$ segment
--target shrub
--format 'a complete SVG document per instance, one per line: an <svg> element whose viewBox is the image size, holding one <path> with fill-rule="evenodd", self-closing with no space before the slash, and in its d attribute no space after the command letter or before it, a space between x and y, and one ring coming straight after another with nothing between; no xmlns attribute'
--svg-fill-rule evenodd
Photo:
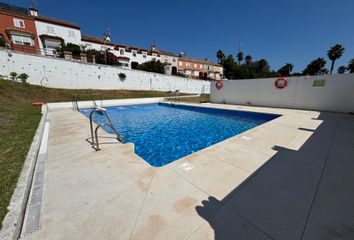
<svg viewBox="0 0 354 240"><path fill-rule="evenodd" d="M161 63L158 59L157 61L153 60L140 64L142 65L139 65L138 69L143 71L159 73L164 74L165 70L165 64Z"/></svg>
<svg viewBox="0 0 354 240"><path fill-rule="evenodd" d="M123 81L126 79L126 74L122 73L119 73L118 75L120 80Z"/></svg>
<svg viewBox="0 0 354 240"><path fill-rule="evenodd" d="M18 74L15 72L11 72L10 75L12 80L16 81L17 79Z"/></svg>
<svg viewBox="0 0 354 240"><path fill-rule="evenodd" d="M101 52L94 49L89 49L84 52L85 53L87 54L87 57L92 58L93 54L95 57L96 63L99 64L104 64L105 62L104 54Z"/></svg>
<svg viewBox="0 0 354 240"><path fill-rule="evenodd" d="M29 74L24 73L20 73L22 74L18 75L18 77L21 81L23 84L27 84L27 80L29 76L27 75Z"/></svg>
<svg viewBox="0 0 354 240"><path fill-rule="evenodd" d="M80 56L81 50L80 46L72 43L66 43L68 44L63 44L59 49L58 47L57 51L60 57L63 58L64 56L64 51L68 51L73 53L71 54L74 56Z"/></svg>

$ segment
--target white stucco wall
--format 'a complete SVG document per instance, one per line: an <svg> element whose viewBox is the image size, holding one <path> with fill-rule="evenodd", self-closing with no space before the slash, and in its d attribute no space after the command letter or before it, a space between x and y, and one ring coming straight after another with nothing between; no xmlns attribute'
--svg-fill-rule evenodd
<svg viewBox="0 0 354 240"><path fill-rule="evenodd" d="M101 65L87 64L49 57L20 53L11 52L11 54L3 50L0 50L0 75L9 76L10 72L27 73L29 76L28 82L32 84L57 88L80 89L119 89L142 90L172 91L179 90L185 93L200 93L203 88L203 93L210 93L210 82L206 81L193 80L179 77L133 70L124 69L117 67L107 66ZM126 80L121 81L118 76L119 73L126 73Z"/></svg>
<svg viewBox="0 0 354 240"><path fill-rule="evenodd" d="M35 20L35 22L37 34L39 36L43 34L59 37L63 38L66 44L67 43L71 43L79 45L81 44L81 31L77 29L68 27L61 26L54 24L49 23L40 21L41 20ZM55 32L49 32L48 30L48 26L52 27L54 31ZM43 47L41 40L42 39L38 39L40 47L40 48L44 48ZM74 32L74 36L69 36L69 30L73 31Z"/></svg>
<svg viewBox="0 0 354 240"><path fill-rule="evenodd" d="M287 78L289 83L287 87L283 89L277 89L274 85L276 78L260 79L234 80L229 80L223 81L224 87L218 91L215 86L215 82L211 82L211 102L217 103L221 103L247 105L290 108L342 112L354 112L354 74L343 74L341 75L329 75L313 76L291 77ZM325 86L321 87L313 87L313 80L325 80Z"/></svg>

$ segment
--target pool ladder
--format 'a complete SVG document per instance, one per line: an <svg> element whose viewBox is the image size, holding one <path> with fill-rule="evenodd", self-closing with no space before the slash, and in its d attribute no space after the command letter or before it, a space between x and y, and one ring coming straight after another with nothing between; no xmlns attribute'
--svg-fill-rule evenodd
<svg viewBox="0 0 354 240"><path fill-rule="evenodd" d="M169 101L169 104L172 105L176 105L178 104L179 96L180 91L179 90L175 90L177 91L172 92L172 96L170 97L166 97L165 96L164 101Z"/></svg>
<svg viewBox="0 0 354 240"><path fill-rule="evenodd" d="M98 107L97 108L93 108L89 116L90 121L91 141L89 140L87 140L97 152L98 151L100 150L98 136L98 132L99 128L106 127L104 126L108 127L115 133L116 137L116 138L119 142L123 143L126 141L125 140L121 134L117 131L113 125L111 120L108 115L106 111L106 109ZM106 119L108 123L103 123L99 124L94 130L93 121L93 117L94 113L97 113L102 115L105 116Z"/></svg>
<svg viewBox="0 0 354 240"><path fill-rule="evenodd" d="M80 109L78 103L78 96L73 96L72 99L72 109L75 111L80 111ZM97 96L101 96L98 94L93 94L91 95L92 97L92 109L100 108L99 107L98 105L95 97ZM103 101L101 97L100 99L98 99L101 103L101 108L103 108Z"/></svg>

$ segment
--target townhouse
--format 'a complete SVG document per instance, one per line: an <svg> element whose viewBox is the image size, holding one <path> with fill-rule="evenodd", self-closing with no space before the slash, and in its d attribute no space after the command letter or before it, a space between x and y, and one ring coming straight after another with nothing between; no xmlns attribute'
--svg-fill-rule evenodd
<svg viewBox="0 0 354 240"><path fill-rule="evenodd" d="M186 76L191 78L198 79L209 80L207 79L216 80L221 80L223 77L223 66L219 64L217 64L207 60L200 60L180 55L178 59L178 73Z"/></svg>
<svg viewBox="0 0 354 240"><path fill-rule="evenodd" d="M86 50L93 49L97 51L101 51L112 50L114 49L114 45L115 44L111 43L110 39L107 39L101 38L85 35L81 35L81 42L80 44L82 48Z"/></svg>
<svg viewBox="0 0 354 240"><path fill-rule="evenodd" d="M81 31L79 26L73 23L43 16L38 16L38 10L32 8L29 13L34 17L35 21L36 30L38 35L39 47L42 55L54 55L57 48L61 47L64 44L73 43L71 44L81 45Z"/></svg>
<svg viewBox="0 0 354 240"><path fill-rule="evenodd" d="M160 60L160 56L157 52L153 52L144 48L140 48L132 46L120 44L116 44L118 45L115 45L113 53L118 57L118 62L123 66L133 69L137 69L140 64L150 61L155 60Z"/></svg>
<svg viewBox="0 0 354 240"><path fill-rule="evenodd" d="M27 9L19 7L4 3L0 3L0 37L5 46L10 49L17 51L21 51L31 53L37 53L37 49L39 48L38 36L36 30L34 17L30 16Z"/></svg>

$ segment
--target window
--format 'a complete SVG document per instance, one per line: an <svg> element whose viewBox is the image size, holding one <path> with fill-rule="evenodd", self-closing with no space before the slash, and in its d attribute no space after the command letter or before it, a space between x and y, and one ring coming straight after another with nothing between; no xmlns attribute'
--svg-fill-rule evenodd
<svg viewBox="0 0 354 240"><path fill-rule="evenodd" d="M25 25L24 20L17 19L13 19L14 23L14 26L17 27L21 28L25 28Z"/></svg>
<svg viewBox="0 0 354 240"><path fill-rule="evenodd" d="M182 66L183 62L180 61L179 64L179 66Z"/></svg>
<svg viewBox="0 0 354 240"><path fill-rule="evenodd" d="M125 53L124 49L120 49L120 51L119 49L120 55L124 55L124 51Z"/></svg>
<svg viewBox="0 0 354 240"><path fill-rule="evenodd" d="M137 54L136 51L132 51L132 54L135 58Z"/></svg>
<svg viewBox="0 0 354 240"><path fill-rule="evenodd" d="M53 26L49 26L48 24L47 28L47 32L50 33L56 33L54 31L54 27Z"/></svg>
<svg viewBox="0 0 354 240"><path fill-rule="evenodd" d="M194 67L197 68L197 64L194 64Z"/></svg>
<svg viewBox="0 0 354 240"><path fill-rule="evenodd" d="M204 68L203 67L202 63L201 65L200 63L200 69Z"/></svg>
<svg viewBox="0 0 354 240"><path fill-rule="evenodd" d="M172 61L175 62L176 62L176 59L174 57Z"/></svg>
<svg viewBox="0 0 354 240"><path fill-rule="evenodd" d="M146 53L143 53L143 58L146 58L147 54L146 56Z"/></svg>
<svg viewBox="0 0 354 240"><path fill-rule="evenodd" d="M2 34L0 32L0 47L5 47L5 45L6 43L4 38Z"/></svg>
<svg viewBox="0 0 354 240"><path fill-rule="evenodd" d="M67 36L75 38L75 32L72 30L70 30L68 31L69 35Z"/></svg>
<svg viewBox="0 0 354 240"><path fill-rule="evenodd" d="M45 47L47 48L54 49L59 48L61 45L61 41L59 40L49 39L45 39L44 44L45 42Z"/></svg>
<svg viewBox="0 0 354 240"><path fill-rule="evenodd" d="M12 42L18 45L20 45L33 46L34 44L33 43L33 39L32 41L31 37L25 36L12 35Z"/></svg>

